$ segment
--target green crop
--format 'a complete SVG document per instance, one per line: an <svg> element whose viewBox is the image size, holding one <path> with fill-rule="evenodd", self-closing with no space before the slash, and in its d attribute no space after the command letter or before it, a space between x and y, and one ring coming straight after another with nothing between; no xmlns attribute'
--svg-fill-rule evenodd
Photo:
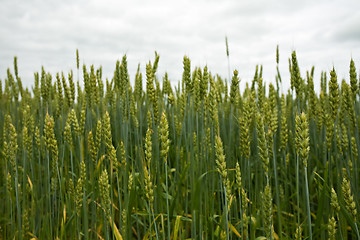
<svg viewBox="0 0 360 240"><path fill-rule="evenodd" d="M142 68L139 63L135 77L129 75L126 55L115 64L114 75L104 81L101 67L79 65L80 57L76 50L77 89L74 82L73 72L50 74L41 67L41 73L34 73L34 84L31 90L23 86L16 56L13 70L8 69L0 87L0 203L0 239L250 239L360 239L359 226L360 173L359 150L360 144L359 85L354 60L350 60L349 77L339 85L335 68L329 74L322 72L319 81L314 78L314 68L308 70L305 81L300 74L300 66L294 50L289 61L290 80L282 78L279 69L279 47L276 52L276 85L266 81L272 76L263 76L262 66L257 66L253 80L240 90L240 71L236 70L226 80L212 73L208 67L192 66L189 57L183 56L183 73L178 84L173 85L167 74L162 78L156 71L161 62L158 54ZM287 80L292 88L284 91L280 85ZM318 94L313 86L318 82L321 90ZM142 71L146 72L144 85Z"/></svg>

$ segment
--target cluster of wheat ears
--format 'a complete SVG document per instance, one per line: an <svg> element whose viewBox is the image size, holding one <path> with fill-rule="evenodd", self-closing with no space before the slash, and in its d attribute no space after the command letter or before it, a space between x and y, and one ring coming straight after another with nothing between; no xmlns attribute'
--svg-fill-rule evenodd
<svg viewBox="0 0 360 240"><path fill-rule="evenodd" d="M295 51L289 59L290 79L282 79L279 70L279 52L277 47L276 55L277 69L276 84L264 84L261 66L256 68L253 80L240 90L238 71L233 71L232 78L224 81L219 75L213 75L206 66L192 68L189 57L184 56L182 80L174 87L166 74L162 78L156 74L160 56L155 52L155 60L146 64L145 84L139 66L134 81L130 81L126 56L117 61L113 77L103 81L101 67L82 65L83 89L79 82L79 55L77 50L76 70L77 74L76 87L73 71L52 75L42 68L40 73L34 73L34 84L31 90L23 87L15 56L13 71L9 69L0 89L0 239L249 239L360 239L359 226L360 168L358 151L360 144L359 84L354 62L350 61L349 81L342 79L340 87L334 67L330 74L321 73L320 94L314 91L314 68L307 72L306 77L301 76ZM282 81L289 81L291 86L285 93L279 87Z"/></svg>

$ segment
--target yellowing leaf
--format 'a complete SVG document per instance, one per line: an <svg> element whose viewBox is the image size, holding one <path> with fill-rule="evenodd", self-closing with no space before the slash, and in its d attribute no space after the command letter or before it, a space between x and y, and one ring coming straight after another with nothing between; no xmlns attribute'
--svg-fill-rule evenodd
<svg viewBox="0 0 360 240"><path fill-rule="evenodd" d="M112 220L110 216L109 219L110 225L114 233L116 240L123 240L123 239L116 225Z"/></svg>
<svg viewBox="0 0 360 240"><path fill-rule="evenodd" d="M31 192L33 189L33 185L31 181L31 180L27 174L28 181L30 186Z"/></svg>
<svg viewBox="0 0 360 240"><path fill-rule="evenodd" d="M177 216L175 222L174 230L173 235L173 239L176 240L177 240L179 228L180 226L181 216Z"/></svg>
<svg viewBox="0 0 360 240"><path fill-rule="evenodd" d="M230 228L232 232L240 238L241 238L241 236L236 229L232 224L230 224Z"/></svg>

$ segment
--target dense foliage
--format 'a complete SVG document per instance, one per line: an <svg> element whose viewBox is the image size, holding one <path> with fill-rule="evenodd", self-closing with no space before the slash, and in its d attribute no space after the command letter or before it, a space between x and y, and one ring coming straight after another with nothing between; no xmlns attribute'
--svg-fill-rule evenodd
<svg viewBox="0 0 360 240"><path fill-rule="evenodd" d="M155 54L155 62L146 64L145 83L139 67L131 87L126 56L117 62L112 80L103 81L101 68L82 66L83 90L79 82L79 56L77 51L76 87L73 72L52 75L43 69L34 75L35 81L32 90L23 87L18 71L16 56L14 60L14 74L9 68L4 84L0 86L0 239L264 239L352 239L359 238L359 157L359 85L354 63L351 59L349 81L343 79L340 85L334 68L329 74L321 73L321 91L318 95L314 89L314 67L303 77L294 51L289 60L290 79L282 79L277 67L276 85L263 83L262 67L256 69L253 81L240 90L238 72L234 70L232 78L224 81L220 76L211 74L208 68L191 67L190 59L185 56L182 80L174 89L166 74L161 81L156 73L160 55ZM282 81L290 81L291 87L285 94L278 88ZM278 50L276 60L279 65Z"/></svg>

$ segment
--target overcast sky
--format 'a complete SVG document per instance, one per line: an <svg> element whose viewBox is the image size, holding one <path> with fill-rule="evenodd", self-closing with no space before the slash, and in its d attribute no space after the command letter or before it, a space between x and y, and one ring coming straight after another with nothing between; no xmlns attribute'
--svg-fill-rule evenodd
<svg viewBox="0 0 360 240"><path fill-rule="evenodd" d="M116 61L127 53L130 78L133 84L137 64L141 63L141 70L145 73L145 65L149 60L153 61L155 51L159 52L160 58L157 77L161 80L166 70L175 85L182 76L182 62L184 54L190 56L192 68L206 65L213 74L217 73L224 77L228 77L228 66L225 47L225 36L228 36L230 55L230 69L238 69L242 87L251 80L254 74L256 64L263 64L263 77L266 82L274 81L276 66L275 56L277 43L280 49L280 68L283 79L283 86L286 90L289 85L288 60L292 51L296 50L302 76L315 64L315 86L319 88L319 77L322 70L329 72L334 65L340 81L343 77L349 82L349 67L350 57L354 59L358 71L360 64L360 1L298 1L282 0L238 1L192 0L164 1L157 0L145 1L136 0L132 1L97 1L93 0L73 1L34 0L30 1L1 0L0 17L0 79L5 80L8 66L13 72L13 57L17 55L19 74L25 86L33 86L33 72L40 71L43 64L45 70L53 74L62 71L66 73L76 68L76 49L79 49L81 64L103 66L103 78L112 78Z"/></svg>

